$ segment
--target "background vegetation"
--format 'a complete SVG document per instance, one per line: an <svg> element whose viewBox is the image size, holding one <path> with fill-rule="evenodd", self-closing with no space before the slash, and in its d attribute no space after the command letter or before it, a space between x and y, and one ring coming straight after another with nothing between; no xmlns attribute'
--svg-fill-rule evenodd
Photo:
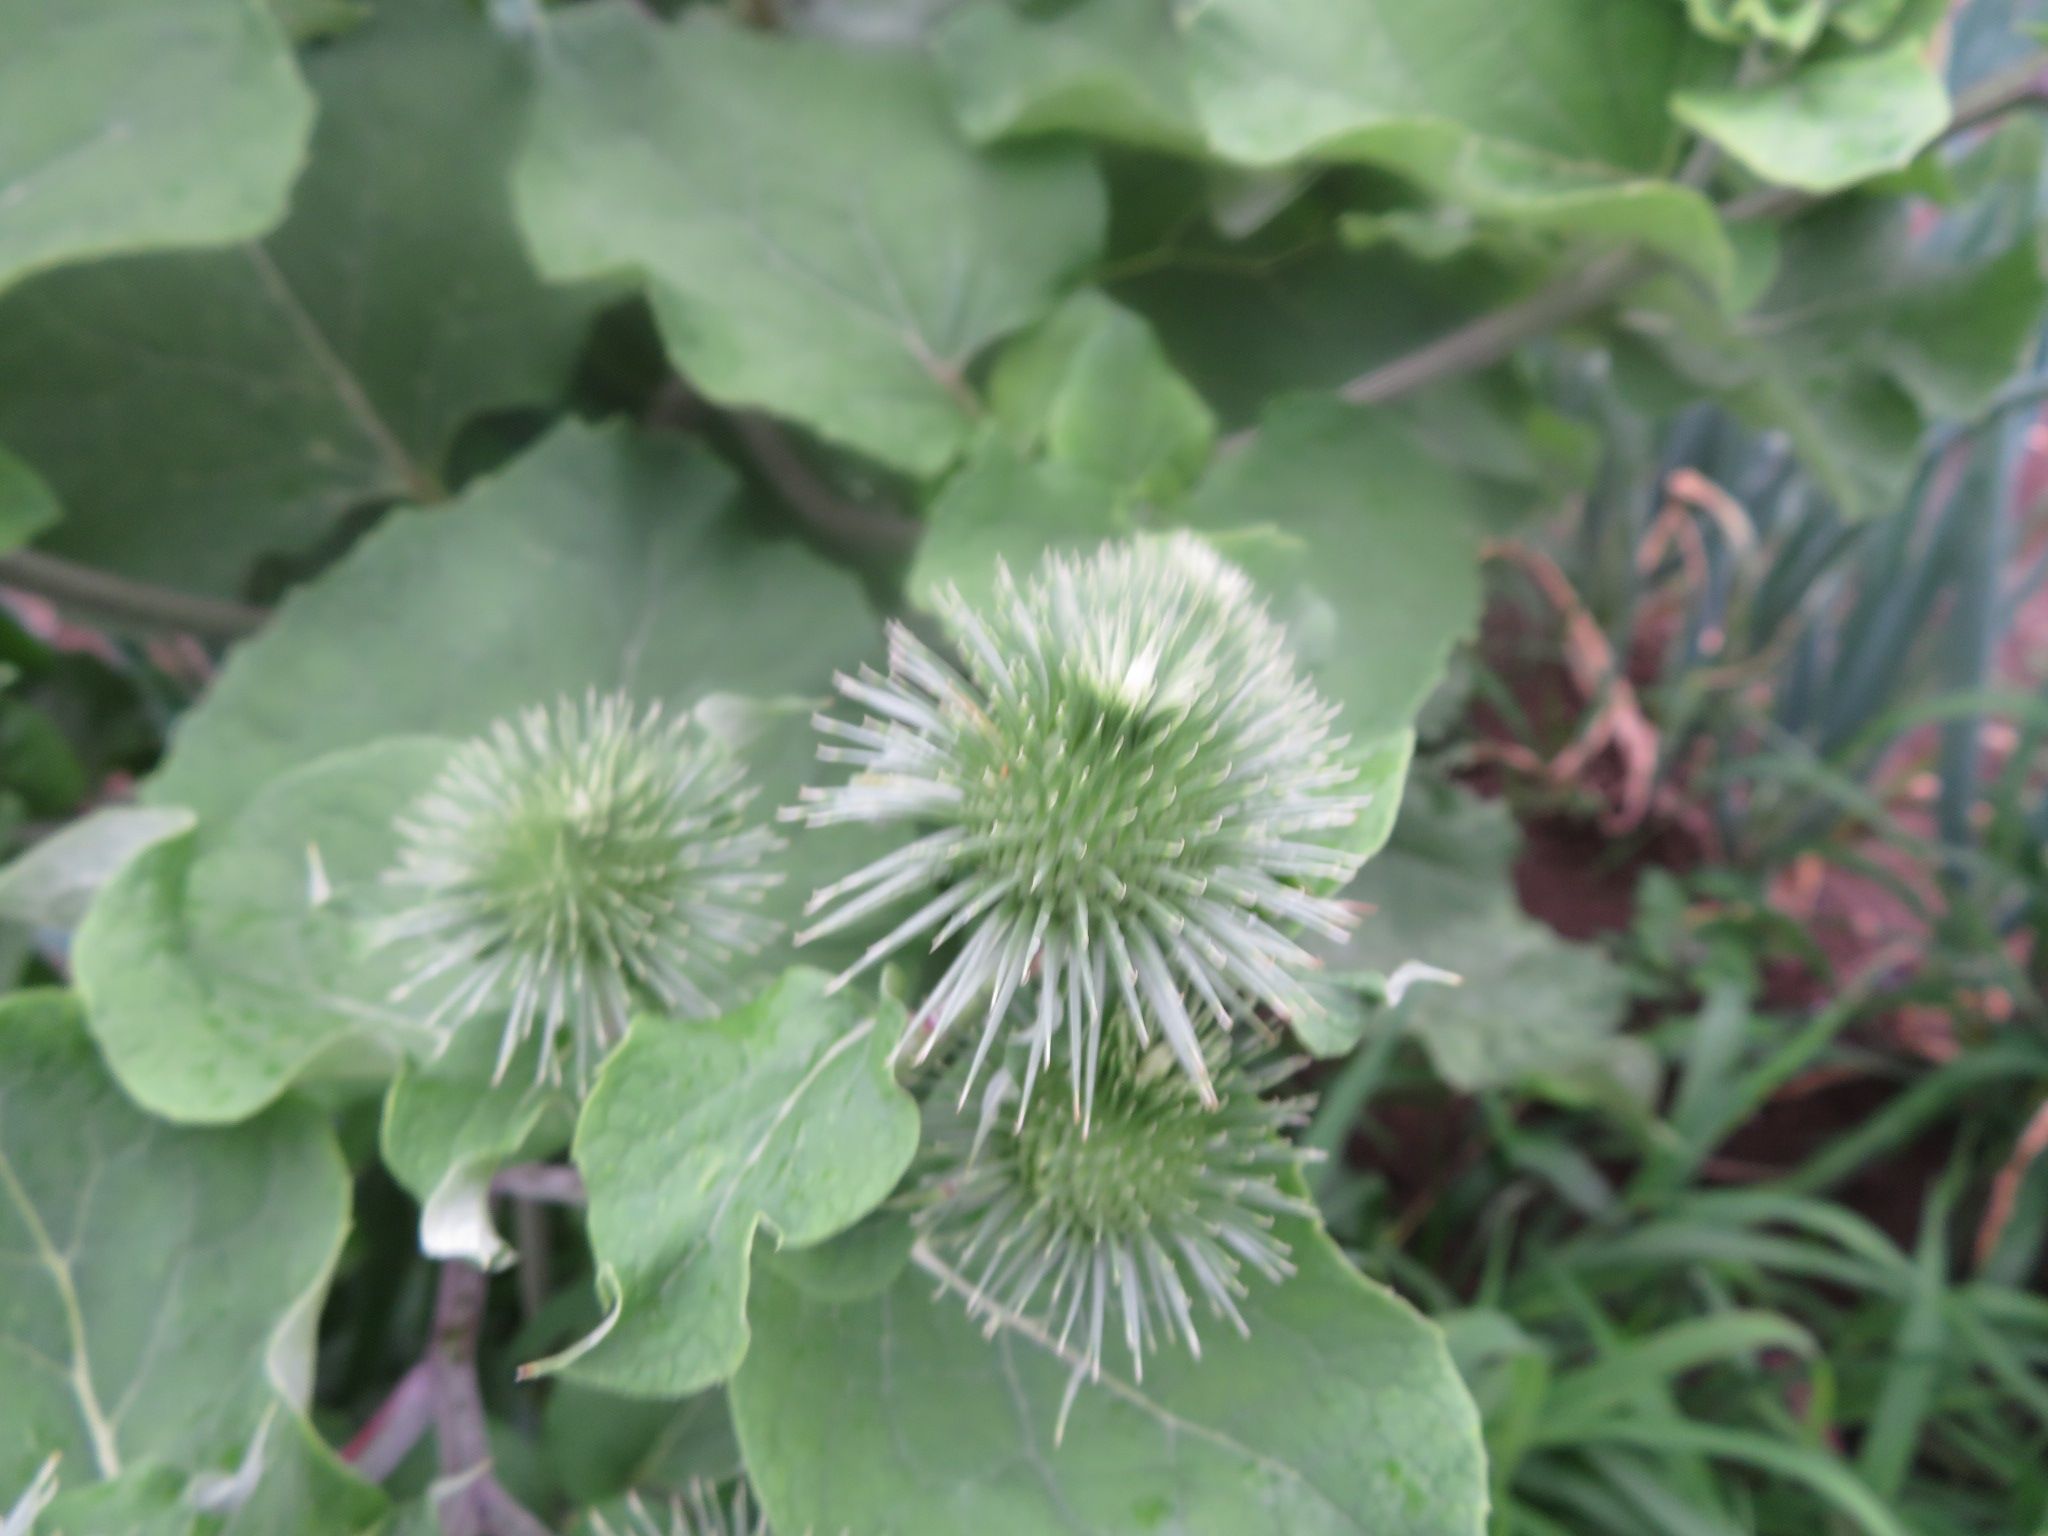
<svg viewBox="0 0 2048 1536"><path fill-rule="evenodd" d="M0 946L0 1502L29 1530L48 1453L62 1452L43 1531L536 1532L747 1472L784 1532L1474 1532L1514 1536L2048 1533L2048 551L2040 235L2048 67L2028 0L736 0L735 5L515 0L0 0ZM1343 1255L1438 1323L1481 1422L1486 1463L1403 1459L1402 1414L1461 1412L1453 1388L1377 1381L1369 1350L1301 1376L1254 1343L1203 1366L1243 1400L1217 1408L1169 1371L1155 1387L1199 1445L1116 1419L1048 1446L1061 1373L1004 1385L871 1224L746 1275L752 1226L690 1234L735 1256L742 1295L714 1324L648 1307L645 1338L538 1381L513 1377L597 1322L597 1267L658 1292L663 1259L605 1247L603 1202L563 1162L575 1107L455 1052L422 1066L364 1024L373 992L327 898L375 880L420 733L463 736L530 702L621 684L684 707L712 694L810 700L946 583L985 592L996 562L1189 526L1246 569L1360 739L1414 728L1417 748L1393 838L1350 890L1366 920L1325 958L1335 1010L1315 1037L1312 1192ZM806 994L760 1028L793 1061L833 1006ZM778 799L810 772L801 730L776 735L761 777ZM892 1305L905 1309L903 1359L856 1347ZM1288 1393L1270 1458L1230 1437ZM1389 989L1410 960L1462 978ZM747 1188L772 1228L787 1189Z"/></svg>

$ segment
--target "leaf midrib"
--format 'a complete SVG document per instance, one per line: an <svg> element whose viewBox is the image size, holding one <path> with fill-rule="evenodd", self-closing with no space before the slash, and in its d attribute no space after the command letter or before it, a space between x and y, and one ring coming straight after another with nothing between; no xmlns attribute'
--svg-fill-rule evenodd
<svg viewBox="0 0 2048 1536"><path fill-rule="evenodd" d="M58 1250L5 1150L0 1148L0 1182L21 1215L40 1263L49 1273L63 1310L70 1349L69 1380L82 1418L86 1426L101 1477L109 1480L121 1474L121 1463L113 1425L98 1400L86 1342L84 1320L68 1258Z"/></svg>

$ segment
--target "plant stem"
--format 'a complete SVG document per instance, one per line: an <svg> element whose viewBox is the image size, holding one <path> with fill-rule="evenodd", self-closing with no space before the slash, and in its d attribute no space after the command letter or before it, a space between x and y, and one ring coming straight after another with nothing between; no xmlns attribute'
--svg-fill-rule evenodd
<svg viewBox="0 0 2048 1536"><path fill-rule="evenodd" d="M500 1170L492 1180L492 1193L523 1200L564 1205L580 1205L586 1202L586 1192L579 1171L570 1165L530 1163L510 1166Z"/></svg>
<svg viewBox="0 0 2048 1536"><path fill-rule="evenodd" d="M18 550L0 557L0 584L88 612L110 622L150 629L188 633L219 639L239 638L259 628L267 617L266 609L201 597L129 579L36 551Z"/></svg>
<svg viewBox="0 0 2048 1536"><path fill-rule="evenodd" d="M1559 280L1516 304L1483 316L1418 349L1350 380L1339 389L1341 397L1353 404L1380 404L1449 377L1477 371L1506 359L1521 343L1590 311L1657 270L1658 260L1642 253L1615 253ZM1959 135L2020 108L2048 106L2048 56L2037 55L2021 66L1994 77L1958 100L1943 139ZM1738 222L1797 213L1821 199L1796 189L1772 187L1723 205L1722 218Z"/></svg>
<svg viewBox="0 0 2048 1536"><path fill-rule="evenodd" d="M524 1319L530 1323L543 1309L551 1289L550 1217L548 1204L522 1197L512 1199L512 1222L515 1248L519 1256L515 1274Z"/></svg>
<svg viewBox="0 0 2048 1536"><path fill-rule="evenodd" d="M415 1363L340 1455L366 1481L381 1483L404 1461L432 1423L435 1401L432 1374L426 1362Z"/></svg>
<svg viewBox="0 0 2048 1536"><path fill-rule="evenodd" d="M481 1269L461 1261L441 1265L427 1363L433 1390L433 1414L441 1473L436 1485L436 1507L444 1536L549 1536L548 1528L509 1497L496 1482L476 1365L489 1281Z"/></svg>
<svg viewBox="0 0 2048 1536"><path fill-rule="evenodd" d="M897 554L906 552L914 545L922 530L921 523L890 508L859 503L841 494L813 470L774 421L758 413L738 411L725 416L758 468L793 511L820 536L841 549Z"/></svg>
<svg viewBox="0 0 2048 1536"><path fill-rule="evenodd" d="M1351 379L1339 388L1338 395L1349 404L1377 405L1413 392L1442 379L1479 370L1506 359L1519 345L1592 309L1657 270L1657 260L1635 252L1616 252L1593 262L1523 300L1483 316L1422 347Z"/></svg>

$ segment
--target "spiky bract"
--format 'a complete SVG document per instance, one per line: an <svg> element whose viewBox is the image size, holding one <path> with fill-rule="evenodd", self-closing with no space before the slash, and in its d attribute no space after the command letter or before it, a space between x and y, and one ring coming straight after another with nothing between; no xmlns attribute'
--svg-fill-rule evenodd
<svg viewBox="0 0 2048 1536"><path fill-rule="evenodd" d="M1199 1356L1199 1312L1247 1330L1239 1305L1252 1275L1274 1282L1293 1272L1288 1247L1272 1230L1280 1215L1313 1216L1312 1207L1282 1187L1282 1176L1305 1156L1284 1134L1305 1120L1305 1100L1266 1093L1301 1064L1263 1052L1241 1052L1231 1061L1218 1031L1205 1027L1197 1042L1211 1071L1216 1103L1208 1106L1162 1045L1140 1046L1133 1031L1113 1030L1103 1046L1093 1121L1088 1127L1062 1112L1018 1113L1021 1085L1008 1063L991 1076L973 1117L941 1093L928 1109L930 1160L915 1221L931 1251L960 1279L971 1311L993 1329L1022 1318L1075 1362L1076 1379L1100 1373L1107 1340L1120 1336L1136 1374L1146 1353L1177 1339ZM1063 1054L1046 1071L1055 1082L1072 1071Z"/></svg>
<svg viewBox="0 0 2048 1536"><path fill-rule="evenodd" d="M1052 557L1024 584L1004 572L985 611L948 595L939 608L962 657L959 671L901 626L891 630L889 673L840 679L841 692L871 713L857 723L821 717L825 758L857 769L849 784L808 792L799 814L813 824L895 821L924 830L901 848L812 897L820 919L800 940L837 931L916 898L918 906L868 949L849 977L916 939L961 945L912 1020L928 1052L970 1009L985 1008L976 1062L987 1055L1021 993L1029 1051L1021 1090L1027 1097L1062 1033L1080 1070L1071 1087L1085 1120L1106 1014L1119 1003L1143 1040L1159 1033L1205 1096L1209 1090L1196 1025L1204 1016L1224 1028L1253 1007L1290 1015L1317 1007L1303 982L1315 962L1292 935L1299 928L1341 938L1350 913L1326 894L1354 875L1360 860L1332 838L1368 804L1333 726L1334 711L1300 674L1282 631L1260 608L1247 578L1198 539L1186 534L1108 545L1089 558Z"/></svg>
<svg viewBox="0 0 2048 1536"><path fill-rule="evenodd" d="M746 825L744 767L691 717L638 706L621 693L523 710L457 750L440 777L400 820L401 852L387 879L405 904L379 926L381 939L406 951L411 967L400 997L440 987L428 1021L444 1031L488 1007L507 1011L498 1073L535 1029L541 1031L540 1072L559 1073L562 1036L570 1036L578 1082L622 1033L635 1005L700 1016L716 1012L734 962L772 939L778 927L752 908L779 876L759 866L781 843L770 831Z"/></svg>
<svg viewBox="0 0 2048 1536"><path fill-rule="evenodd" d="M677 1495L657 1512L637 1493L627 1494L624 1525L615 1524L600 1516L592 1515L592 1526L598 1536L771 1536L765 1518L753 1510L745 1482L737 1483L729 1501L721 1501L712 1485L694 1479L684 1494Z"/></svg>

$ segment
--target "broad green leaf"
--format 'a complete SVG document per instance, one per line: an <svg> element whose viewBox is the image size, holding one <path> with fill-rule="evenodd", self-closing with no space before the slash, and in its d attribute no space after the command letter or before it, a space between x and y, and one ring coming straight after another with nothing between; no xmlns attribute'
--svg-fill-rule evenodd
<svg viewBox="0 0 2048 1536"><path fill-rule="evenodd" d="M55 494L39 475L4 447L0 445L0 553L24 544L58 520L61 514Z"/></svg>
<svg viewBox="0 0 2048 1536"><path fill-rule="evenodd" d="M1441 675L1451 646L1473 629L1479 600L1476 506L1470 485L1423 453L1396 422L1328 399L1298 398L1275 404L1248 450L1219 461L1182 511L1188 524L1246 566L1292 634L1298 651L1327 694L1344 704L1346 728L1363 739L1405 727Z"/></svg>
<svg viewBox="0 0 2048 1536"><path fill-rule="evenodd" d="M315 1321L347 1220L349 1184L325 1122L303 1106L286 1104L231 1130L171 1127L136 1110L101 1066L74 1001L55 993L26 993L0 1003L0 1289L0 1390L11 1430L0 1438L0 1486L22 1486L49 1453L60 1451L67 1489L156 1460L192 1472L233 1471L266 1415L305 1402L311 1386Z"/></svg>
<svg viewBox="0 0 2048 1536"><path fill-rule="evenodd" d="M1069 131L1144 147L1191 154L1203 152L1203 134L1190 95L1186 65L1168 5L1161 0L1086 0L1039 12L987 0L974 0L951 10L933 33L931 45L963 127L978 141Z"/></svg>
<svg viewBox="0 0 2048 1536"><path fill-rule="evenodd" d="M966 443L974 410L964 374L986 344L1036 318L1100 245L1105 201L1092 164L1076 149L1054 146L977 153L959 136L930 65L917 58L744 33L700 12L671 28L627 5L607 2L557 13L549 26L541 104L515 178L521 217L544 270L561 280L628 275L643 281L673 360L711 398L791 416L825 436L919 475L939 472Z"/></svg>
<svg viewBox="0 0 2048 1536"><path fill-rule="evenodd" d="M1688 264L1718 285L1730 279L1733 258L1710 205L1698 191L1662 180L1674 167L1681 138L1665 107L1672 89L1726 77L1729 60L1694 40L1682 14L1669 5L1608 0L1521 0L1507 8L1486 0L1363 0L1335 7L1318 0L1216 0L1187 11L1182 22L1196 105L1214 150L1250 166L1306 161L1364 161L1396 171L1475 213L1553 231L1641 242Z"/></svg>
<svg viewBox="0 0 2048 1536"><path fill-rule="evenodd" d="M514 1256L493 1226L489 1206L491 1178L508 1163L548 1158L568 1145L576 1110L565 1090L542 1079L537 1071L538 1033L517 1052L496 1082L492 1081L501 1043L502 1018L486 1010L460 1027L444 1050L430 1060L404 1062L386 1097L380 1131L380 1153L391 1173L421 1204L420 1247L430 1259L462 1259L490 1270L511 1262Z"/></svg>
<svg viewBox="0 0 2048 1536"><path fill-rule="evenodd" d="M1194 248L1190 265L1173 264L1117 286L1117 297L1151 322L1177 368L1230 429L1251 427L1280 394L1330 390L1431 343L1522 294L1502 265L1474 250L1449 261L1418 261L1386 242L1362 252L1327 248L1280 254L1251 281L1228 269L1228 246L1205 241ZM1526 383L1502 370L1467 379L1447 380L1376 410L1407 425L1431 455L1463 472L1502 487L1578 485L1589 471L1596 445L1582 426L1566 420Z"/></svg>
<svg viewBox="0 0 2048 1536"><path fill-rule="evenodd" d="M1204 401L1173 368L1146 322L1092 289L1072 297L1042 323L1004 347L991 377L990 398L996 418L1013 440L1112 488L1119 497L1151 502L1176 496L1199 474L1215 434L1215 419Z"/></svg>
<svg viewBox="0 0 2048 1536"><path fill-rule="evenodd" d="M192 806L207 828L277 773L331 751L386 735L428 731L466 737L516 709L597 688L685 707L713 692L822 696L834 668L854 666L873 649L877 630L856 583L795 544L767 538L736 508L733 477L699 449L681 442L567 424L444 509L396 512L320 580L291 595L264 633L236 650L207 699L183 720L166 763L147 788L151 802Z"/></svg>
<svg viewBox="0 0 2048 1536"><path fill-rule="evenodd" d="M187 1499L212 1493L221 1501L216 1525L202 1526L203 1536L269 1536L288 1530L295 1536L383 1536L391 1507L382 1493L359 1478L300 1416L279 1411L249 1448L234 1487L187 1489Z"/></svg>
<svg viewBox="0 0 2048 1536"><path fill-rule="evenodd" d="M79 923L96 892L147 847L189 830L195 819L181 808L109 806L69 823L0 870L0 919L70 929Z"/></svg>
<svg viewBox="0 0 2048 1536"><path fill-rule="evenodd" d="M825 1243L806 1249L779 1249L763 1256L779 1275L809 1295L835 1302L869 1300L888 1290L910 1261L916 1235L907 1211L886 1206L875 1211L856 1226Z"/></svg>
<svg viewBox="0 0 2048 1536"><path fill-rule="evenodd" d="M953 586L972 603L991 591L999 559L1021 575L1050 550L1084 549L1133 528L1132 504L1174 497L1198 472L1213 440L1215 420L1198 394L1175 372L1144 320L1091 290L1078 295L1003 349L991 376L990 398L999 431L986 432L931 504L905 589L913 602L929 607L940 587Z"/></svg>
<svg viewBox="0 0 2048 1536"><path fill-rule="evenodd" d="M543 1414L543 1438L551 1470L570 1497L580 1504L597 1503L628 1491L680 1493L696 1478L721 1483L741 1472L741 1460L723 1388L697 1394L677 1403L607 1393L562 1377L551 1385Z"/></svg>
<svg viewBox="0 0 2048 1536"><path fill-rule="evenodd" d="M1853 517L1898 507L1918 461L1921 432L1928 422L1972 416L2026 361L2047 290L2029 224L2001 249L1964 261L1942 260L1915 245L1905 209L1872 200L1827 206L1791 224L1782 238L1777 279L1753 309L1732 319L1677 282L1659 282L1635 294L1622 318L1690 381L1713 390L1751 424L1785 431L1812 476Z"/></svg>
<svg viewBox="0 0 2048 1536"><path fill-rule="evenodd" d="M116 1077L135 1101L170 1120L219 1123L247 1118L307 1075L374 1080L389 1075L402 1053L431 1043L416 1021L387 1000L403 973L394 958L372 951L365 928L380 876L396 856L394 820L445 766L450 744L436 738L401 738L343 751L284 775L250 797L245 809L201 841L196 831L153 844L101 890L77 935L73 964L94 1032Z"/></svg>
<svg viewBox="0 0 2048 1536"><path fill-rule="evenodd" d="M514 222L507 180L533 92L532 59L465 0L377 0L372 23L314 54L307 69L323 103L311 163L295 198L293 215L264 245L336 357L410 458L432 476L464 421L485 410L555 401L564 386L600 297L593 291L565 291L540 282Z"/></svg>
<svg viewBox="0 0 2048 1536"><path fill-rule="evenodd" d="M725 1379L738 1366L748 1347L747 1299L754 1237L765 1222L780 1245L806 1247L850 1226L891 1192L917 1147L919 1123L915 1102L896 1085L889 1058L904 1025L901 1008L828 991L825 973L799 967L746 1008L702 1023L643 1017L605 1066L577 1127L574 1156L588 1189L590 1235L606 1317L589 1336L531 1370L573 1367L576 1377L611 1391L677 1397Z"/></svg>
<svg viewBox="0 0 2048 1536"><path fill-rule="evenodd" d="M1359 970L1340 959L1341 970L1326 970L1313 981L1311 989L1320 1007L1296 1012L1287 1021L1289 1034L1314 1058L1348 1055L1374 1023L1382 1007L1396 1003L1415 980L1445 979L1427 967L1396 967L1391 971ZM1341 838L1341 846L1362 861L1377 857L1389 841L1402 806L1415 747L1415 732L1406 730L1352 747L1345 756L1359 768L1355 789L1367 796L1367 807ZM1336 895L1334 882L1326 889Z"/></svg>
<svg viewBox="0 0 2048 1536"><path fill-rule="evenodd" d="M308 68L323 104L308 165L284 225L262 242L205 254L137 258L49 275L0 302L0 435L51 481L67 518L44 542L55 553L181 588L240 595L260 557L316 554L357 507L400 497L433 498L457 429L482 411L554 400L563 390L594 306L591 294L542 286L514 230L505 178L526 108L529 60L463 0L384 0L371 22L310 54Z"/></svg>
<svg viewBox="0 0 2048 1536"><path fill-rule="evenodd" d="M1345 755L1360 771L1353 792L1367 795L1367 804L1354 824L1332 843L1346 848L1360 859L1371 860L1386 846L1397 823L1415 747L1414 731L1405 728L1354 744Z"/></svg>
<svg viewBox="0 0 2048 1536"><path fill-rule="evenodd" d="M1414 961L1457 975L1460 984L1413 986L1393 1012L1394 1022L1423 1044L1441 1077L1464 1092L1546 1078L1568 1081L1605 1074L1634 1087L1642 1064L1625 1058L1630 1043L1616 1038L1627 1003L1626 977L1595 947L1568 942L1520 910L1509 875L1519 839L1506 809L1437 783L1415 784L1388 846L1345 892L1368 910L1351 938L1327 958L1332 970L1391 973Z"/></svg>
<svg viewBox="0 0 2048 1536"><path fill-rule="evenodd" d="M201 1517L183 1499L187 1475L157 1460L128 1468L114 1480L64 1487L44 1526L66 1536L115 1536L194 1536Z"/></svg>
<svg viewBox="0 0 2048 1536"><path fill-rule="evenodd" d="M270 6L287 33L295 42L302 43L326 40L342 35L369 20L374 13L370 0L269 0Z"/></svg>
<svg viewBox="0 0 2048 1536"><path fill-rule="evenodd" d="M1054 1437L1071 1365L1039 1342L1007 1328L987 1339L950 1288L935 1297L933 1275L911 1271L882 1296L862 1302L827 1302L770 1273L760 1279L751 1313L758 1337L732 1389L735 1415L750 1474L777 1530L857 1530L864 1536L1036 1536L1055 1530L1089 1536L1156 1530L1191 1536L1477 1536L1487 1501L1478 1418L1437 1331L1397 1297L1353 1272L1319 1230L1291 1222L1284 1228L1300 1273L1278 1286L1256 1282L1244 1303L1248 1339L1221 1325L1204 1330L1202 1359L1164 1350L1150 1357L1141 1382L1114 1368L1081 1389L1061 1438Z"/></svg>
<svg viewBox="0 0 2048 1536"><path fill-rule="evenodd" d="M1947 92L1917 43L1910 42L1884 50L1826 58L1761 85L1680 91L1672 100L1673 114L1765 180L1815 193L1829 192L1904 166L1937 137L1950 118Z"/></svg>
<svg viewBox="0 0 2048 1536"><path fill-rule="evenodd" d="M1700 67L1702 53L1679 15L1666 3L1609 5L1605 0L1529 0L1507 12L1478 0L1443 0L1426 8L1376 0L1331 9L1309 0L1216 0L1182 17L1199 105L1218 149L1249 163L1272 163L1327 151L1380 129L1404 129L1436 119L1481 137L1572 161L1651 173L1665 169L1680 141L1663 101L1673 83Z"/></svg>
<svg viewBox="0 0 2048 1536"><path fill-rule="evenodd" d="M260 234L281 218L290 184L299 171L313 108L276 23L260 0L182 0L171 6L145 0L0 0L0 289L44 267L125 251L224 244Z"/></svg>
<svg viewBox="0 0 2048 1536"><path fill-rule="evenodd" d="M1106 485L1067 466L1026 460L998 438L985 441L958 469L926 512L926 526L905 583L911 602L929 609L940 590L951 587L971 603L983 601L992 593L999 561L1019 575L1029 572L1048 551L1089 549L1131 526Z"/></svg>
<svg viewBox="0 0 2048 1536"><path fill-rule="evenodd" d="M69 1483L50 1507L45 1527L56 1536L273 1536L283 1530L297 1536L383 1536L390 1508L382 1494L352 1474L300 1416L275 1405L265 1414L235 1469L197 1476L154 1459L128 1467L113 1481Z"/></svg>

